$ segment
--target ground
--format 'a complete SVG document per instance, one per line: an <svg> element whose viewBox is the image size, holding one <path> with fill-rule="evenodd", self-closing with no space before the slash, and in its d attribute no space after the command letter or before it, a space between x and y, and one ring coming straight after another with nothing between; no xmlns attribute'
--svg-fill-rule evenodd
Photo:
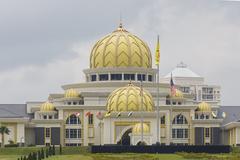
<svg viewBox="0 0 240 160"><path fill-rule="evenodd" d="M238 160L240 159L239 150L240 149L238 149L232 153L228 154L202 154L188 153L166 154L135 154L131 153L117 154L93 154L89 153L87 148L85 147L64 147L63 150L63 155L56 155L48 158L48 160L166 160L193 160L197 159L226 160ZM35 152L42 148L32 147L28 147L26 148L0 148L0 160L16 160L22 156L20 155L27 155L31 152ZM59 154L59 150L57 149L56 153Z"/></svg>

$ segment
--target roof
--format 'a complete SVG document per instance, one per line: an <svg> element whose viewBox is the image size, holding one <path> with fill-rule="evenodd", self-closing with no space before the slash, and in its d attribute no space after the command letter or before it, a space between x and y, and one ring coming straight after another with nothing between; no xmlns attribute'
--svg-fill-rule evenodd
<svg viewBox="0 0 240 160"><path fill-rule="evenodd" d="M167 74L164 78L170 78L172 74L172 77L190 77L199 78L200 76L192 71L187 67L187 65L182 62L179 64L178 64L176 68L174 68L171 72Z"/></svg>
<svg viewBox="0 0 240 160"><path fill-rule="evenodd" d="M26 104L0 104L0 118L16 118L29 117L29 116L26 111Z"/></svg>
<svg viewBox="0 0 240 160"><path fill-rule="evenodd" d="M231 122L236 122L240 120L240 106L220 106L218 113L218 117L222 117L222 113L225 112L226 114L226 118L224 118L223 123L223 125Z"/></svg>

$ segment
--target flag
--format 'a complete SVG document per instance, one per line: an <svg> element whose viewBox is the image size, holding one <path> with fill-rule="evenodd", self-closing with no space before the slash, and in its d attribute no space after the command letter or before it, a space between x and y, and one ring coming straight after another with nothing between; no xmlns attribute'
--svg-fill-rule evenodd
<svg viewBox="0 0 240 160"><path fill-rule="evenodd" d="M117 118L121 116L121 112L119 112L116 117L117 117Z"/></svg>
<svg viewBox="0 0 240 160"><path fill-rule="evenodd" d="M111 115L111 111L108 111L105 115L105 117L109 117Z"/></svg>
<svg viewBox="0 0 240 160"><path fill-rule="evenodd" d="M86 117L90 116L91 112L90 111L86 113L85 116L88 116Z"/></svg>
<svg viewBox="0 0 240 160"><path fill-rule="evenodd" d="M155 64L158 65L159 65L160 61L160 48L159 35L157 38L157 43L155 55Z"/></svg>
<svg viewBox="0 0 240 160"><path fill-rule="evenodd" d="M129 117L134 113L132 111L128 113L128 117Z"/></svg>
<svg viewBox="0 0 240 160"><path fill-rule="evenodd" d="M171 75L170 84L171 96L175 96L176 94L176 88L172 78L172 72Z"/></svg>
<svg viewBox="0 0 240 160"><path fill-rule="evenodd" d="M104 117L102 113L100 112L99 111L96 115L96 117L100 120L102 120Z"/></svg>
<svg viewBox="0 0 240 160"><path fill-rule="evenodd" d="M74 114L78 117L81 115L79 114L81 113L77 112Z"/></svg>

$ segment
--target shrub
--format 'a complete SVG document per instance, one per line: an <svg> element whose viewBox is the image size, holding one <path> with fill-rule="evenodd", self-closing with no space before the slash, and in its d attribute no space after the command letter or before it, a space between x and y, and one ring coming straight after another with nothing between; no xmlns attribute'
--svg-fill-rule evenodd
<svg viewBox="0 0 240 160"><path fill-rule="evenodd" d="M18 147L18 144L6 144L5 147Z"/></svg>
<svg viewBox="0 0 240 160"><path fill-rule="evenodd" d="M41 152L41 158L44 159L45 158L44 155L44 151L42 147Z"/></svg>

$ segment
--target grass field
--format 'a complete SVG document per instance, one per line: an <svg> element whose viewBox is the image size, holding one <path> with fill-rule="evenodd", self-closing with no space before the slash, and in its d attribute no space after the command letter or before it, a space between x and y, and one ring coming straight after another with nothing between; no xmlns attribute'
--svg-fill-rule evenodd
<svg viewBox="0 0 240 160"><path fill-rule="evenodd" d="M48 160L156 160L160 159L169 160L183 160L185 159L180 156L175 154L158 154L160 155L152 154L92 154L88 153L90 154L86 154L80 155L81 154L69 155L58 155L50 157ZM0 160L17 160L18 157L19 159L19 155L0 155Z"/></svg>
<svg viewBox="0 0 240 160"><path fill-rule="evenodd" d="M188 153L166 154L135 154L131 153L117 154L93 154L89 153L87 148L85 147L63 147L63 155L59 155L53 156L48 158L48 160L194 160L198 159L221 160L238 160L240 159L240 155L238 151L235 152L237 153L225 154L204 154ZM27 148L0 148L0 160L16 160L22 155L27 155L31 152L36 151L41 149L42 148L33 147L29 147ZM59 153L58 149L56 149L56 153L58 154Z"/></svg>

